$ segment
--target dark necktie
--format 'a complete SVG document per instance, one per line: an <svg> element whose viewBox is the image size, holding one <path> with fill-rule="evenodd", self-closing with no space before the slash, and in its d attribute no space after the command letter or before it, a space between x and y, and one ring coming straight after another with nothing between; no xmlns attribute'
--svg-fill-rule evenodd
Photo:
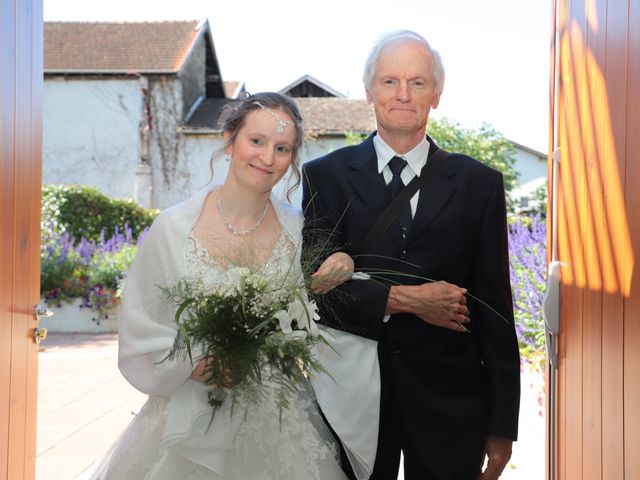
<svg viewBox="0 0 640 480"><path fill-rule="evenodd" d="M388 164L393 176L388 186L391 199L395 198L401 190L405 187L401 178L401 173L407 165L406 161L400 157L394 156L389 162ZM410 203L408 201L406 204L401 206L400 214L398 216L397 221L402 229L403 237L405 237L412 220Z"/></svg>

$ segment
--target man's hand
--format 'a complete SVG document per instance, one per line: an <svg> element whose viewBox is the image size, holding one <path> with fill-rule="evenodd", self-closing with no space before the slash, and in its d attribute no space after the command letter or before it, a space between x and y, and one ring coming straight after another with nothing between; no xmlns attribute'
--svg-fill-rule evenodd
<svg viewBox="0 0 640 480"><path fill-rule="evenodd" d="M325 294L336 287L350 279L354 269L354 263L352 258L347 254L343 252L336 252L331 255L324 261L316 272L312 274L312 280L311 287L315 294Z"/></svg>
<svg viewBox="0 0 640 480"><path fill-rule="evenodd" d="M427 323L459 332L469 332L464 325L469 322L469 310L466 304L466 289L443 281L426 283L415 286L392 286L389 293L386 314L404 313L411 313L417 316Z"/></svg>
<svg viewBox="0 0 640 480"><path fill-rule="evenodd" d="M512 440L504 438L489 436L486 442L485 449L485 454L487 458L487 464L485 469L481 474L478 480L498 480L508 462L512 453Z"/></svg>

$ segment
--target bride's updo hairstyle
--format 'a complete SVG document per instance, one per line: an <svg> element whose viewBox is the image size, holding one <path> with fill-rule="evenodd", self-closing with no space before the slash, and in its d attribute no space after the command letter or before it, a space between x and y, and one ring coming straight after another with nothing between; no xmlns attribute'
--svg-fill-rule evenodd
<svg viewBox="0 0 640 480"><path fill-rule="evenodd" d="M221 130L229 134L225 147L233 144L239 131L245 123L247 115L256 110L265 110L277 113L278 110L287 114L294 122L281 123L281 128L296 128L296 138L295 143L292 147L292 163L291 168L295 182L287 191L287 198L299 186L301 178L299 162L299 155L302 145L304 135L302 118L296 104L290 97L272 92L263 92L251 95L247 94L239 100L231 102L224 107L217 124Z"/></svg>

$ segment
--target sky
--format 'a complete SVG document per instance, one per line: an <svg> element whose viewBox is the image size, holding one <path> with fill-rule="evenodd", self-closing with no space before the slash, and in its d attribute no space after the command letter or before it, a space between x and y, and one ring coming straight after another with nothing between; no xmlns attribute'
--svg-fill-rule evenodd
<svg viewBox="0 0 640 480"><path fill-rule="evenodd" d="M44 21L123 21L208 20L224 81L244 81L249 92L281 89L307 73L351 98L364 98L365 94L361 79L364 61L372 45L380 35L396 29L414 30L426 38L443 59L446 75L444 90L439 107L430 114L435 118L448 117L466 128L475 128L486 121L509 139L542 152L547 152L548 127L551 0L322 0L314 2L302 0L44 0Z"/></svg>

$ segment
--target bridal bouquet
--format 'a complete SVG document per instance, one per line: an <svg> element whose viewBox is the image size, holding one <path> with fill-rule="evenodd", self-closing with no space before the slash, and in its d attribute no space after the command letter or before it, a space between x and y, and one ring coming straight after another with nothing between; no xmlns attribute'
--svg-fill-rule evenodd
<svg viewBox="0 0 640 480"><path fill-rule="evenodd" d="M263 398L267 388L275 388L281 412L306 379L305 374L324 371L311 352L312 345L324 341L315 322L319 319L315 303L307 298L303 279L288 278L275 280L262 272L243 267L229 267L223 282L212 290L205 291L184 281L171 288L163 288L165 295L177 308L175 316L178 332L168 358L189 358L194 363L206 357L205 375L210 386L209 403L215 412L228 397L234 404L239 400L245 405L258 402Z"/></svg>

